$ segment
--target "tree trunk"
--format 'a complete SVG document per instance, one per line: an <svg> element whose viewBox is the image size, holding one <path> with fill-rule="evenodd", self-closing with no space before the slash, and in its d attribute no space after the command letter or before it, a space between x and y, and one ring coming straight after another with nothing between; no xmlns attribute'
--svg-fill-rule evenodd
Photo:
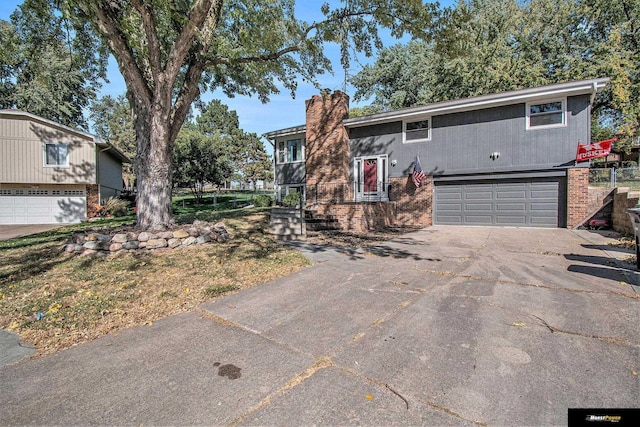
<svg viewBox="0 0 640 427"><path fill-rule="evenodd" d="M172 175L173 141L171 141L168 116L168 112L156 104L150 110L140 109L136 112L135 123L138 151L137 162L137 220L138 226L144 229L164 229L172 224Z"/></svg>

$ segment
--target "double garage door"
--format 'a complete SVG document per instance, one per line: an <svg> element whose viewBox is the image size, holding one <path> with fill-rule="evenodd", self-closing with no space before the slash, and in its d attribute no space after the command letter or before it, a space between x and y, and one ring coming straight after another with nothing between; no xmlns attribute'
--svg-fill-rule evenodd
<svg viewBox="0 0 640 427"><path fill-rule="evenodd" d="M516 226L539 227L565 227L563 218L564 206L563 177L550 177L548 178L532 178L455 182L435 182L434 224Z"/></svg>
<svg viewBox="0 0 640 427"><path fill-rule="evenodd" d="M86 197L84 191L80 190L34 189L2 189L0 193L0 224L41 224L74 223L80 222L86 215Z"/></svg>

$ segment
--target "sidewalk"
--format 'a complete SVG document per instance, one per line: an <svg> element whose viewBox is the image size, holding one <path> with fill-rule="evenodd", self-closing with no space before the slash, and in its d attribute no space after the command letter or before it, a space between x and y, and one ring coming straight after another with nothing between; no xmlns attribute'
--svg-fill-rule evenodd
<svg viewBox="0 0 640 427"><path fill-rule="evenodd" d="M567 230L502 229L486 227L430 227L366 249L346 250L295 243L313 259L313 266L284 278L206 303L198 311L168 318L146 326L135 327L49 356L0 367L0 409L2 424L323 425L350 424L379 425L566 425L567 407L635 407L640 400L638 323L640 301L625 278L629 270L618 266L600 246L600 239Z"/></svg>

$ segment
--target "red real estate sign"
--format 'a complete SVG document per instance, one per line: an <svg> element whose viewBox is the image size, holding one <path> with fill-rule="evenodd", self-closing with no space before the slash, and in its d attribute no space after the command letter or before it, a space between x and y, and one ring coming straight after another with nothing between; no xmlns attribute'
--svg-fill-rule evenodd
<svg viewBox="0 0 640 427"><path fill-rule="evenodd" d="M576 161L584 161L595 158L608 156L611 150L611 146L613 142L617 141L617 138L612 139L598 142L592 144L578 145L578 149L576 157Z"/></svg>

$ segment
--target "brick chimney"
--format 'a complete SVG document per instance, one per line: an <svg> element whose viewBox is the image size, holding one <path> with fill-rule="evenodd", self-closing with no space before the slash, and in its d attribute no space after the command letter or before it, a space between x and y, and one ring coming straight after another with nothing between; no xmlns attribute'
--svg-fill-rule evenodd
<svg viewBox="0 0 640 427"><path fill-rule="evenodd" d="M350 180L350 156L349 139L347 131L342 122L348 117L349 107L349 96L339 90L332 93L325 93L319 96L315 95L310 99L306 101L306 181L307 185L323 184L347 184Z"/></svg>

